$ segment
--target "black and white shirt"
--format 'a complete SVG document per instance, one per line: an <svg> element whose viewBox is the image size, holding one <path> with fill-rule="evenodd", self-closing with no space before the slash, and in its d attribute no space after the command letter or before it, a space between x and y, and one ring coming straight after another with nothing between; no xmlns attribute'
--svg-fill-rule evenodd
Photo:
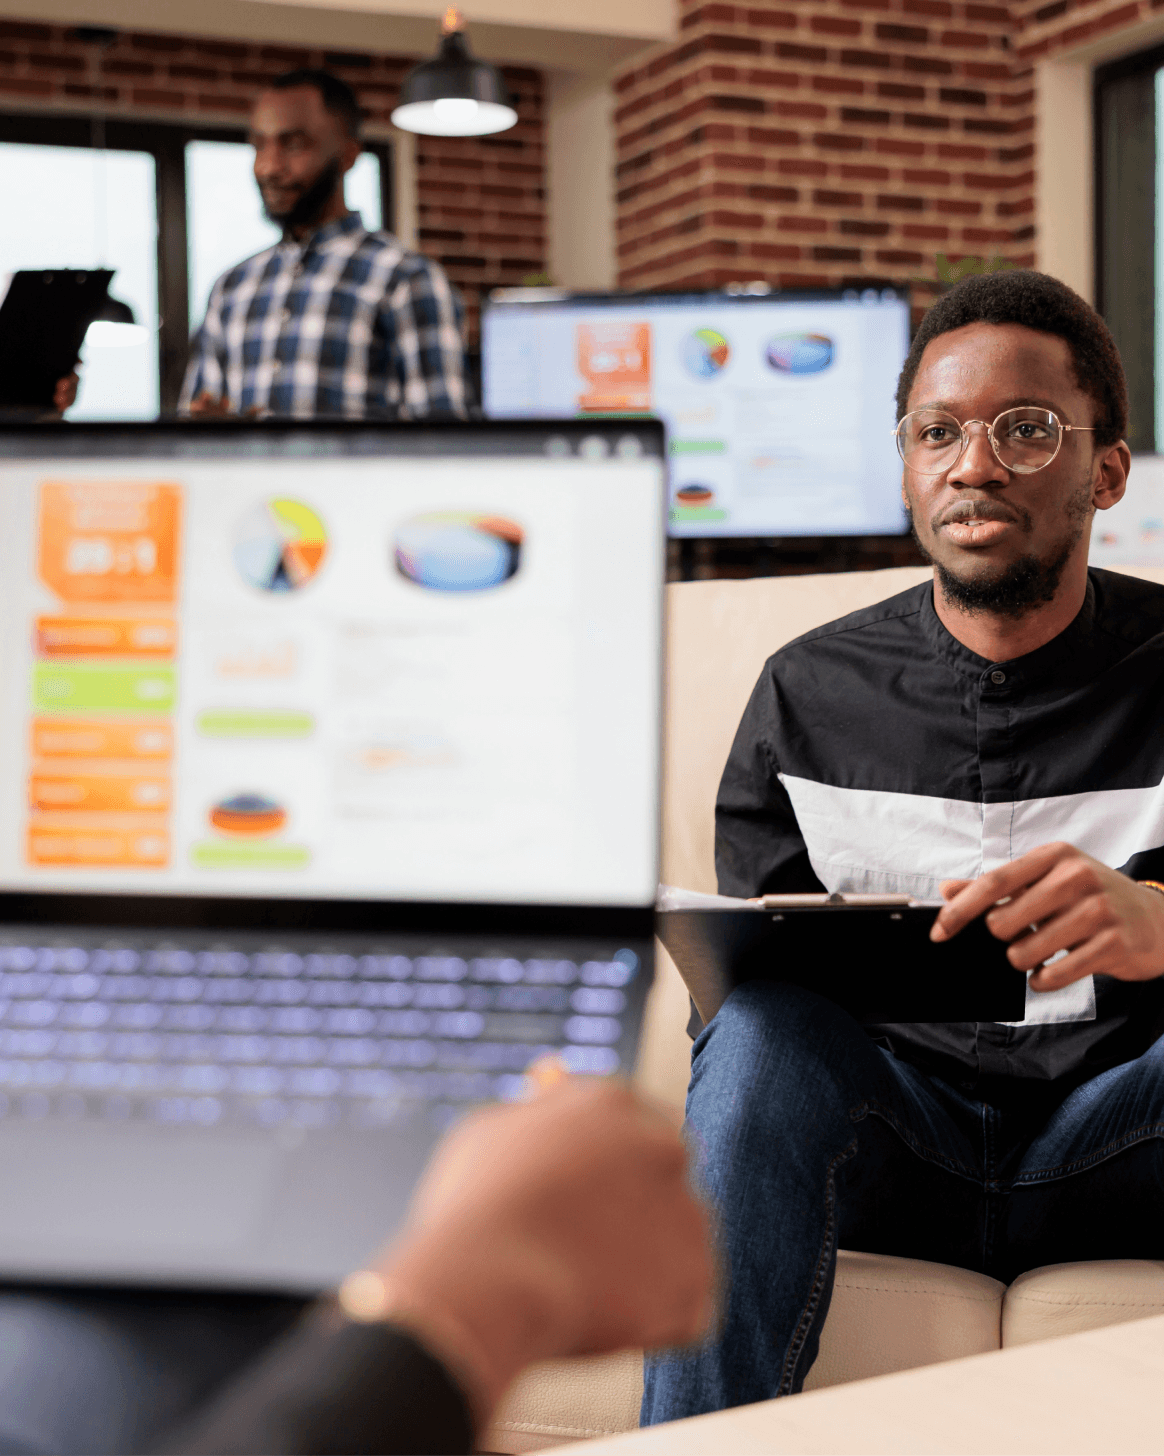
<svg viewBox="0 0 1164 1456"><path fill-rule="evenodd" d="M1093 569L1083 609L1062 635L1026 657L994 664L969 651L946 631L935 611L929 583L808 633L769 658L746 708L721 783L716 808L716 859L720 893L732 895L806 891L901 892L936 900L941 880L976 876L1046 843L1063 840L1133 878L1164 880L1164 585ZM1015 1079L1052 1083L1063 1091L1144 1051L1164 1030L1164 979L1138 983L1090 977L1054 993L1028 992L1023 1023L908 1024L870 1028L870 1034L900 1056L966 1089Z"/></svg>

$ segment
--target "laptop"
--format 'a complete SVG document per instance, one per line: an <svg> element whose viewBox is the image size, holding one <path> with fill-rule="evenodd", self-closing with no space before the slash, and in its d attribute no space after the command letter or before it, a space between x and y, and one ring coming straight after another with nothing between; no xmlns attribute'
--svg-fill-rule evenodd
<svg viewBox="0 0 1164 1456"><path fill-rule="evenodd" d="M400 1224L417 1178L442 1132L475 1105L522 1096L529 1062L552 1050L580 1075L630 1071L652 974L652 909L657 880L665 465L662 427L652 420L432 425L194 423L0 428L0 1102L0 1278L316 1291L366 1262Z"/></svg>

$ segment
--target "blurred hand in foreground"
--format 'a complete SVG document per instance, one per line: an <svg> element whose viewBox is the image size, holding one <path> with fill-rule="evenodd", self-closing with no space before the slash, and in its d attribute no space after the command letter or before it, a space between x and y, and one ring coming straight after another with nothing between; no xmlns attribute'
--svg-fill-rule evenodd
<svg viewBox="0 0 1164 1456"><path fill-rule="evenodd" d="M690 1343L707 1330L713 1311L713 1262L707 1212L689 1189L685 1146L669 1119L621 1080L566 1079L529 1102L488 1108L464 1120L439 1148L417 1191L406 1228L375 1265L386 1294L384 1317L408 1325L460 1379L482 1429L503 1391L526 1365L539 1360L643 1346L649 1348Z"/></svg>

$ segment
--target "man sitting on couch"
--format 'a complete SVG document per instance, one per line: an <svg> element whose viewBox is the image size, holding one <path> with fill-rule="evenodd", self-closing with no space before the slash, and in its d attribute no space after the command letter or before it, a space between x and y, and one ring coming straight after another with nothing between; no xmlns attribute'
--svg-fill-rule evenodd
<svg viewBox="0 0 1164 1456"><path fill-rule="evenodd" d="M1030 271L971 277L952 290L925 316L898 383L898 440L914 536L934 565L934 581L802 636L769 659L743 716L716 802L719 890L737 896L806 891L903 892L947 900L933 934L944 940L981 913L1029 984L1023 1023L861 1026L823 997L771 982L739 987L695 1042L687 1128L705 1190L717 1207L726 1276L722 1322L714 1342L647 1363L644 1425L799 1391L817 1353L839 1247L957 1264L1009 1282L1026 1268L1063 1261L1164 1257L1164 908L1164 814L1164 587L1086 567L1092 515L1121 499L1129 468L1124 371L1103 320L1064 284Z"/></svg>

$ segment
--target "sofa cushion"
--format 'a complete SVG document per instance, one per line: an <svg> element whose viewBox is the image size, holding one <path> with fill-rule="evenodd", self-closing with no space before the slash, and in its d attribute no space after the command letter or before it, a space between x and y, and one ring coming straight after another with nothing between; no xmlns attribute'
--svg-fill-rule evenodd
<svg viewBox="0 0 1164 1456"><path fill-rule="evenodd" d="M765 661L776 649L817 626L889 597L928 578L927 568L903 568L868 572L678 583L667 588L667 707L665 723L663 880L690 890L714 891L714 804L719 781L743 710Z"/></svg>
<svg viewBox="0 0 1164 1456"><path fill-rule="evenodd" d="M1070 1263L1041 1267L1019 1276L1009 1288L1004 1299L1002 1315L1002 1344L1010 1345L1024 1344L1105 1326L1164 1314L1164 1261L1124 1260Z"/></svg>
<svg viewBox="0 0 1164 1456"><path fill-rule="evenodd" d="M804 1388L815 1389L997 1349L1004 1285L976 1273L917 1260L841 1251L832 1302L822 1335L820 1352ZM642 1386L641 1355L636 1351L596 1358L545 1362L526 1371L507 1395L481 1448L504 1453L526 1452L637 1428Z"/></svg>
<svg viewBox="0 0 1164 1456"><path fill-rule="evenodd" d="M805 1382L806 1391L996 1349L1000 1341L1001 1314L1006 1285L978 1273L926 1261L842 1250L838 1254L834 1295L822 1333L819 1354Z"/></svg>
<svg viewBox="0 0 1164 1456"><path fill-rule="evenodd" d="M642 1351L632 1350L604 1356L542 1362L527 1369L514 1384L496 1412L492 1426L479 1446L483 1452L508 1453L530 1452L585 1439L637 1429L642 1393Z"/></svg>

